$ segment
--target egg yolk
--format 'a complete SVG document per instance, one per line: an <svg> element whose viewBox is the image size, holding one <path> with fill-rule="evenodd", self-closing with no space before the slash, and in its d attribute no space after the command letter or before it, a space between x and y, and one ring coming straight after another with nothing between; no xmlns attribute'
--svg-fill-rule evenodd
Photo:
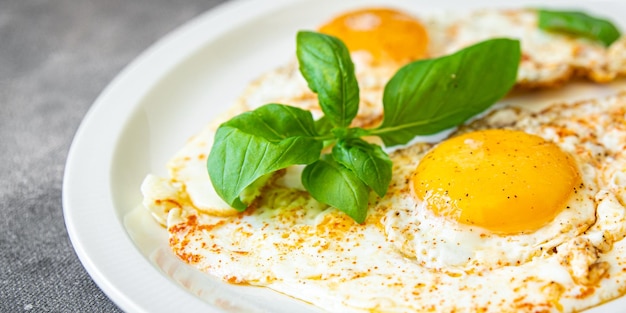
<svg viewBox="0 0 626 313"><path fill-rule="evenodd" d="M581 177L572 158L555 144L540 137L519 131L505 130L484 130L461 135L444 141L424 156L412 177L413 190L418 199L425 201L427 206L436 214L453 219L461 223L479 226L497 233L509 234L534 231L551 221L566 205L572 195L581 184Z"/></svg>
<svg viewBox="0 0 626 313"><path fill-rule="evenodd" d="M382 8L370 8L349 12L341 15L320 27L319 31L340 38L346 45L351 52L363 51L369 53L373 64L383 64L388 63L403 64L418 59L426 57L428 38L425 28L414 18L404 13L395 10Z"/></svg>

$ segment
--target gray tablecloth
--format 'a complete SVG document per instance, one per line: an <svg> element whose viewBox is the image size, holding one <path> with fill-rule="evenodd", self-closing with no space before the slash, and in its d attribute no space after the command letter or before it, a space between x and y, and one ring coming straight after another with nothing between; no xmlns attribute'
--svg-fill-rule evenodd
<svg viewBox="0 0 626 313"><path fill-rule="evenodd" d="M61 199L62 180L66 157L73 137L81 120L99 93L118 72L151 44L170 31L201 13L224 1L222 0L0 0L0 296L0 312L118 312L119 310L93 282L76 257L68 237L63 219Z"/></svg>

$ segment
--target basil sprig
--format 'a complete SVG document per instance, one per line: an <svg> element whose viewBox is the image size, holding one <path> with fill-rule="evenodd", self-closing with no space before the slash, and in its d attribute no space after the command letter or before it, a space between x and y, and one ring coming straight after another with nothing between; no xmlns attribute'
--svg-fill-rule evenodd
<svg viewBox="0 0 626 313"><path fill-rule="evenodd" d="M621 36L619 29L608 20L591 16L583 12L573 11L559 11L543 9L538 9L538 20L539 28L547 31L560 32L588 38L602 42L605 46L609 46Z"/></svg>
<svg viewBox="0 0 626 313"><path fill-rule="evenodd" d="M297 55L301 72L311 89L317 94L324 116L314 121L310 112L281 104L269 104L237 116L221 125L217 131L207 164L209 175L218 195L237 210L244 211L248 204L242 195L250 193L249 188L258 188L258 182L272 172L296 164L306 164L302 174L302 184L316 200L341 210L361 224L366 218L370 189L380 196L386 194L392 175L392 163L383 148L363 140L363 136L379 136L387 147L405 144L417 135L433 134L458 125L486 109L506 94L515 85L521 54L519 41L509 39L493 39L471 46L449 56L413 62L400 69L386 85L383 98L384 120L379 127L368 129L349 127L358 112L359 89L348 49L339 39L319 33L302 31L297 34ZM325 146L332 146L330 154L322 153Z"/></svg>

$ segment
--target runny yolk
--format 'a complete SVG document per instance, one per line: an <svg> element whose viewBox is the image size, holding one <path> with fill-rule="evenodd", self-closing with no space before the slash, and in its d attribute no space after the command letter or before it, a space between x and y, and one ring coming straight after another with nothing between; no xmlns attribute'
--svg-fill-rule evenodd
<svg viewBox="0 0 626 313"><path fill-rule="evenodd" d="M412 177L413 190L418 199L425 201L427 206L436 214L453 219L461 223L479 226L497 233L511 234L536 230L551 221L566 205L572 195L581 184L581 177L572 158L555 144L540 137L519 131L505 130L486 130L461 135L444 141L424 156Z"/></svg>
<svg viewBox="0 0 626 313"><path fill-rule="evenodd" d="M382 8L370 8L349 12L337 17L320 27L319 31L340 38L346 45L351 52L367 52L371 57L372 63L376 65L389 63L402 64L426 57L427 52L428 38L425 28L414 18L397 10Z"/></svg>

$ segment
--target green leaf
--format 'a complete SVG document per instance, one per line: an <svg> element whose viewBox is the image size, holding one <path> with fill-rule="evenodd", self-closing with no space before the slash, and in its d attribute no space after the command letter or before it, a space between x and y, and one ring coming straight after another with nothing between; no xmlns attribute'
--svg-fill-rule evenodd
<svg viewBox="0 0 626 313"><path fill-rule="evenodd" d="M323 135L331 133L333 126L329 120L326 116L322 116L322 117L315 121L315 127L317 131L318 134Z"/></svg>
<svg viewBox="0 0 626 313"><path fill-rule="evenodd" d="M605 46L609 46L621 36L620 32L617 27L607 20L591 16L583 12L573 11L558 11L543 9L538 10L538 20L539 28L547 31L560 32L588 38L602 42Z"/></svg>
<svg viewBox="0 0 626 313"><path fill-rule="evenodd" d="M352 140L339 141L333 148L332 155L335 160L350 170L367 185L373 189L380 197L384 196L388 188L392 175L392 163L388 155L384 152L380 146L369 143L361 139L350 139Z"/></svg>
<svg viewBox="0 0 626 313"><path fill-rule="evenodd" d="M386 146L391 146L405 144L418 135L429 135L458 125L489 107L508 93L516 82L521 53L519 41L501 38L485 41L463 49L451 55L433 59L416 61L401 68L390 80L385 87L383 96L384 118L380 127L371 131L372 134L377 135L383 140Z"/></svg>
<svg viewBox="0 0 626 313"><path fill-rule="evenodd" d="M302 31L297 34L297 55L301 72L312 91L318 94L319 104L327 119L333 126L342 127L348 126L357 114L359 102L359 90L352 61L348 50L341 40L331 36L313 32Z"/></svg>
<svg viewBox="0 0 626 313"><path fill-rule="evenodd" d="M277 142L289 137L300 136L304 136L313 137L317 135L315 128L315 124L311 112L299 108L281 104L272 103L261 106L255 110L243 113L235 117L220 126L234 127L240 129L241 131L265 138L270 141Z"/></svg>
<svg viewBox="0 0 626 313"><path fill-rule="evenodd" d="M326 156L318 161L306 166L302 174L302 182L313 198L320 202L334 207L342 211L359 223L363 223L366 217L367 213L369 194L369 188L353 173L348 169L335 161L330 157Z"/></svg>
<svg viewBox="0 0 626 313"><path fill-rule="evenodd" d="M213 146L207 161L208 172L217 194L234 208L243 212L248 205L240 198L243 191L264 175L295 164L310 164L319 159L323 143L315 139L315 127L313 118L310 112L296 108L278 104L268 104L257 109L237 116L221 125L216 132Z"/></svg>

